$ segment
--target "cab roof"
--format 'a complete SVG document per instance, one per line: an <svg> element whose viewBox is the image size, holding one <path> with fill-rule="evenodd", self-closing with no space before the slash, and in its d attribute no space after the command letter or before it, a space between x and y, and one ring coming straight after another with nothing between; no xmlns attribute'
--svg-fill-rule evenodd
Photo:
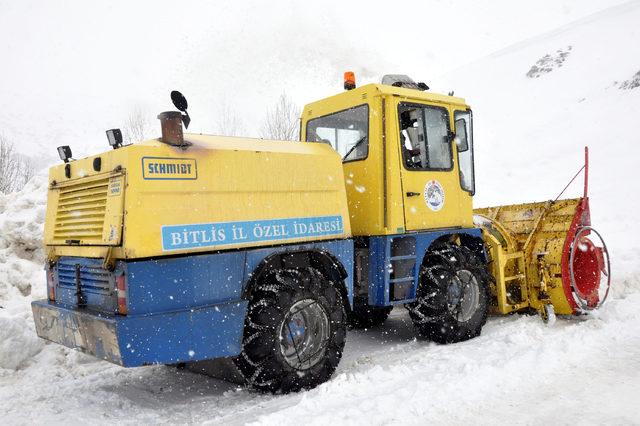
<svg viewBox="0 0 640 426"><path fill-rule="evenodd" d="M356 96L365 99L370 96L395 96L411 100L433 102L463 106L467 106L464 98L440 94L432 92L380 84L367 84L348 91L344 91L332 96L324 98L306 105L305 104L304 111L344 97Z"/></svg>

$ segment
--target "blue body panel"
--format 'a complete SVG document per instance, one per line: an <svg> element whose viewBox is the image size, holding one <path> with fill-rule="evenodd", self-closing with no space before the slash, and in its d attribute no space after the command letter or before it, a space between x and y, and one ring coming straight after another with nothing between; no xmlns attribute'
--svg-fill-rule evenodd
<svg viewBox="0 0 640 426"><path fill-rule="evenodd" d="M37 332L40 337L92 354L106 360L128 367L202 360L239 355L241 348L244 322L248 303L242 296L252 274L265 259L275 254L306 251L319 251L325 253L342 266L348 275L344 280L350 304L353 299L353 240L345 239L265 248L134 261L119 261L113 273L102 268L102 260L70 257L60 258L55 268L56 302L40 301L32 303ZM117 294L115 282L117 274L126 274L128 315L117 315ZM81 295L87 307L78 308L77 279L79 273Z"/></svg>
<svg viewBox="0 0 640 426"><path fill-rule="evenodd" d="M389 306L399 304L409 303L415 300L419 277L420 267L425 254L433 242L441 237L453 234L463 234L482 239L481 229L475 228L465 228L463 229L451 229L384 236L369 237L369 275L370 279L368 297L368 303L373 306ZM392 252L394 242L401 240L410 243L411 249L406 253L396 254ZM400 277L395 277L403 261L405 265L413 263ZM402 287L402 294L399 299L391 297L394 289Z"/></svg>
<svg viewBox="0 0 640 426"><path fill-rule="evenodd" d="M214 304L240 300L245 276L244 264L247 251L236 251L212 254L196 255L172 258L127 262L126 267L127 271L128 307L129 315L141 315L160 312L176 311L202 307Z"/></svg>
<svg viewBox="0 0 640 426"><path fill-rule="evenodd" d="M272 247L256 249L148 260L127 262L129 315L137 315L158 312L182 310L239 300L252 274L264 259L275 254L290 252L313 251L326 252L343 265L348 275L345 279L347 292L351 303L353 283L353 240L337 240L323 242Z"/></svg>
<svg viewBox="0 0 640 426"><path fill-rule="evenodd" d="M236 355L240 353L247 301L221 303L206 307L170 312L154 315L116 317L116 332L123 365L129 367L151 364L167 364L179 362L202 360Z"/></svg>

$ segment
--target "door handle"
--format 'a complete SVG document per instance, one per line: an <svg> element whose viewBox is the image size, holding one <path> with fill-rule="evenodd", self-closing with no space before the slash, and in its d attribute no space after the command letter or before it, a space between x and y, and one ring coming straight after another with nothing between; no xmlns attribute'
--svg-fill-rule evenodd
<svg viewBox="0 0 640 426"><path fill-rule="evenodd" d="M406 196L409 197L417 196L421 195L421 194L417 192L413 192L409 191L410 192L406 192Z"/></svg>

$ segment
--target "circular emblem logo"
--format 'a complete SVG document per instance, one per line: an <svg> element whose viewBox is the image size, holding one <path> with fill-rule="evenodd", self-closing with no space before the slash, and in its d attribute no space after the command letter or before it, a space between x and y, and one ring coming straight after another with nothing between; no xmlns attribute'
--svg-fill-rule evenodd
<svg viewBox="0 0 640 426"><path fill-rule="evenodd" d="M445 199L445 193L443 188L441 184L436 180L431 180L426 183L424 190L424 197L426 205L433 211L438 211L442 209L444 205Z"/></svg>

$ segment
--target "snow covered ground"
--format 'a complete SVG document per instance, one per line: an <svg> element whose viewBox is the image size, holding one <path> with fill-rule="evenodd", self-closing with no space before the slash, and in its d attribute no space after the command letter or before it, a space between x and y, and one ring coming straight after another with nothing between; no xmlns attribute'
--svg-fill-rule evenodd
<svg viewBox="0 0 640 426"><path fill-rule="evenodd" d="M285 396L261 395L226 382L163 366L124 369L39 340L34 334L29 301L45 297L41 242L46 179L39 175L20 193L0 197L0 419L6 424L156 423L255 424L369 424L481 423L640 424L640 233L635 218L640 207L636 163L640 155L640 88L628 89L640 67L640 2L634 1L602 10L590 16L573 11L570 17L582 19L564 26L556 16L557 29L537 35L529 24L519 36L531 38L429 81L435 89L464 96L474 108L477 163L477 205L553 199L582 163L582 147L589 144L592 154L591 185L592 219L611 247L615 289L609 303L593 317L582 321L562 319L549 328L533 315L490 319L479 339L444 347L415 340L407 314L398 308L380 329L350 332L344 358L332 380L311 391ZM570 188L568 196L580 193L579 185ZM400 58L394 58L394 66L401 66ZM592 12L601 9L588 2Z"/></svg>
<svg viewBox="0 0 640 426"><path fill-rule="evenodd" d="M23 368L2 379L0 395L4 417L14 423L125 423L129 424L174 423L237 424L254 422L264 424L423 424L427 423L470 424L510 423L515 424L638 424L638 396L640 389L640 312L640 293L611 301L598 318L580 322L559 320L553 328L544 327L537 317L496 318L489 321L481 337L465 343L447 346L415 341L408 316L397 311L382 328L364 332L351 332L343 360L333 380L311 391L283 396L260 395L222 381L162 366L127 370L49 345Z"/></svg>

